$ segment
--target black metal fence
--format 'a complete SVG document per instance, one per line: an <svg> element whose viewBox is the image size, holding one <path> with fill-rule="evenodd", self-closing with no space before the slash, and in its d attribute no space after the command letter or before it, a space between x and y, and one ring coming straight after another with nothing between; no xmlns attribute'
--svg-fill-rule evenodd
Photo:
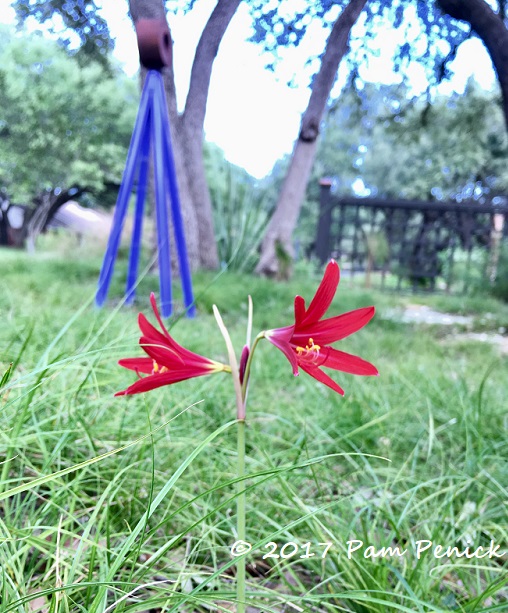
<svg viewBox="0 0 508 613"><path fill-rule="evenodd" d="M340 263L342 269L350 275L363 274L368 286L375 277L383 287L388 284L399 289L403 286L419 289L454 291L466 291L474 278L495 280L502 244L508 240L508 207L505 200L481 203L474 201L450 202L408 201L334 196L331 191L331 180L321 180L320 211L314 252L322 263L333 257Z"/></svg>

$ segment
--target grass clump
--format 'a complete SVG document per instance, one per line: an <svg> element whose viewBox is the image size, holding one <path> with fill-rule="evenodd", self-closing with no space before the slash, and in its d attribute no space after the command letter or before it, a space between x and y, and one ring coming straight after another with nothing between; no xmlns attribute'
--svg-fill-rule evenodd
<svg viewBox="0 0 508 613"><path fill-rule="evenodd" d="M102 612L234 611L234 563L229 550L235 539L235 409L231 380L219 376L194 380L134 397L114 398L113 393L132 383L132 374L116 366L118 358L139 355L136 312L150 313L148 295L159 283L149 274L141 280L136 308L123 308L115 298L101 311L92 304L101 255L47 253L43 257L0 251L5 291L0 296L3 325L0 329L0 611ZM384 311L404 307L409 298L353 287L344 279L329 313L334 314L375 303L379 314L362 332L341 342L340 348L368 359L381 370L379 379L335 375L348 394L343 399L304 374L294 379L285 357L265 342L254 360L247 420L247 534L253 548L248 557L248 603L255 611L338 611L380 613L391 611L488 613L508 607L507 557L435 557L434 546L488 549L492 541L508 552L507 496L508 448L506 408L508 366L495 347L468 341L455 342L437 326L418 327L383 318ZM168 324L180 344L214 359L227 361L226 351L211 312L212 303L219 306L238 348L244 343L247 293L253 295L255 331L291 323L294 295L312 296L321 276L298 267L293 281L277 283L236 273L198 274L194 278L199 319L176 318ZM425 296L422 301L437 309L483 316L486 310L475 300ZM506 306L491 300L492 326L507 320ZM122 260L110 295L121 296ZM374 555L386 547L408 551L403 555ZM417 542L425 540L434 544L417 559ZM348 540L364 544L348 556Z"/></svg>

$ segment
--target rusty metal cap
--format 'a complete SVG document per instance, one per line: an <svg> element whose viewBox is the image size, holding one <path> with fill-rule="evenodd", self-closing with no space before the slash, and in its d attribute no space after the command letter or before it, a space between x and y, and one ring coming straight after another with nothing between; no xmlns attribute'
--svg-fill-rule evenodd
<svg viewBox="0 0 508 613"><path fill-rule="evenodd" d="M135 23L140 60L141 64L148 69L160 70L165 66L170 66L172 58L172 41L169 26L165 20L153 19L140 19Z"/></svg>

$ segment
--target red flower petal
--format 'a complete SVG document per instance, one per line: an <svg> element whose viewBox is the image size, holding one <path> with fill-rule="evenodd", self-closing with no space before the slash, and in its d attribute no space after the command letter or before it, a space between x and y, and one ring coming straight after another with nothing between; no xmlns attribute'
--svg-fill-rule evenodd
<svg viewBox="0 0 508 613"><path fill-rule="evenodd" d="M172 340L172 339L163 322L159 312L158 309L156 301L155 294L151 291L150 298L150 303L151 303L154 314L165 336L170 340Z"/></svg>
<svg viewBox="0 0 508 613"><path fill-rule="evenodd" d="M359 357L330 347L328 355L322 365L329 368L356 375L371 376L380 374L375 366Z"/></svg>
<svg viewBox="0 0 508 613"><path fill-rule="evenodd" d="M320 321L308 326L299 327L293 338L294 344L305 344L311 336L317 345L326 345L343 339L361 329L371 320L375 313L375 308L372 306L354 310L337 316Z"/></svg>
<svg viewBox="0 0 508 613"><path fill-rule="evenodd" d="M120 360L119 364L127 369L135 371L138 375L143 374L148 375L140 379L124 390L114 395L121 395L136 394L189 379L222 371L230 371L229 366L216 362L182 347L170 336L161 319L153 292L150 299L155 316L162 330L162 333L154 327L143 314L139 313L138 322L142 335L139 341L141 347L149 357L141 358L128 358Z"/></svg>
<svg viewBox="0 0 508 613"><path fill-rule="evenodd" d="M296 354L289 343L293 333L294 326L290 326L265 332L265 337L275 346L285 354L292 367L294 376L297 376L299 372L298 369L298 364Z"/></svg>
<svg viewBox="0 0 508 613"><path fill-rule="evenodd" d="M163 365L169 368L182 368L191 361L187 360L183 361L182 357L166 345L151 342L147 337L141 337L139 343L141 347L150 357L155 360L161 365Z"/></svg>
<svg viewBox="0 0 508 613"><path fill-rule="evenodd" d="M318 368L314 366L310 366L306 364L300 364L301 368L311 376L320 382L325 384L333 390L341 395L344 395L344 390L330 377L325 373Z"/></svg>
<svg viewBox="0 0 508 613"><path fill-rule="evenodd" d="M168 343L168 338L155 328L147 319L144 314L140 313L138 315L138 324L141 331L142 335L149 338L157 343L167 345Z"/></svg>
<svg viewBox="0 0 508 613"><path fill-rule="evenodd" d="M325 313L329 307L332 301L337 289L340 277L339 265L332 259L327 266L322 280L317 290L301 323L303 325L309 325L319 320Z"/></svg>
<svg viewBox="0 0 508 613"><path fill-rule="evenodd" d="M136 394L146 392L166 385L170 385L176 383L195 377L211 374L212 370L199 372L191 374L186 370L184 371L170 371L163 373L159 373L141 378L124 390L116 393L115 396Z"/></svg>
<svg viewBox="0 0 508 613"><path fill-rule="evenodd" d="M330 344L351 335L366 325L376 312L373 306L358 309L320 321L329 307L336 292L340 277L340 271L336 262L332 259L327 266L322 280L307 310L302 296L295 296L294 307L295 325L272 330L265 333L266 338L282 351L291 363L295 375L300 368L335 391L343 395L343 389L325 373L319 369L322 366L357 375L377 375L378 371L375 366L359 357L332 348Z"/></svg>
<svg viewBox="0 0 508 613"><path fill-rule="evenodd" d="M165 328L164 329L167 336L160 333L147 319L141 312L138 316L138 324L147 344L152 345L160 345L166 347L171 350L177 355L180 356L181 361L193 360L198 354L196 354L178 344L169 334Z"/></svg>
<svg viewBox="0 0 508 613"><path fill-rule="evenodd" d="M295 327L300 325L303 320L305 316L305 301L302 296L297 295L295 298L294 303Z"/></svg>
<svg viewBox="0 0 508 613"><path fill-rule="evenodd" d="M150 358L126 358L119 360L118 364L123 367L133 371L145 374L151 374L153 370L153 360Z"/></svg>

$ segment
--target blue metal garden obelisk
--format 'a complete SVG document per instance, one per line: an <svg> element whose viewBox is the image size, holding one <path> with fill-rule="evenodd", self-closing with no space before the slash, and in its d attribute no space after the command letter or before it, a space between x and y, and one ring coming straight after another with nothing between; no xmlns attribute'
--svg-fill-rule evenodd
<svg viewBox="0 0 508 613"><path fill-rule="evenodd" d="M171 142L170 127L161 69L171 61L171 40L168 26L165 21L153 20L139 20L136 25L137 36L141 62L148 70L142 93L116 205L112 228L100 274L96 296L96 305L102 306L107 296L134 181L137 175L137 190L131 248L129 258L126 292L126 302L131 303L134 298L140 252L144 206L147 188L149 159L152 153L154 173L157 237L160 285L160 300L162 316L169 317L173 310L171 279L171 268L169 218L171 212L184 300L188 316L194 316L195 312L192 284L188 260Z"/></svg>

